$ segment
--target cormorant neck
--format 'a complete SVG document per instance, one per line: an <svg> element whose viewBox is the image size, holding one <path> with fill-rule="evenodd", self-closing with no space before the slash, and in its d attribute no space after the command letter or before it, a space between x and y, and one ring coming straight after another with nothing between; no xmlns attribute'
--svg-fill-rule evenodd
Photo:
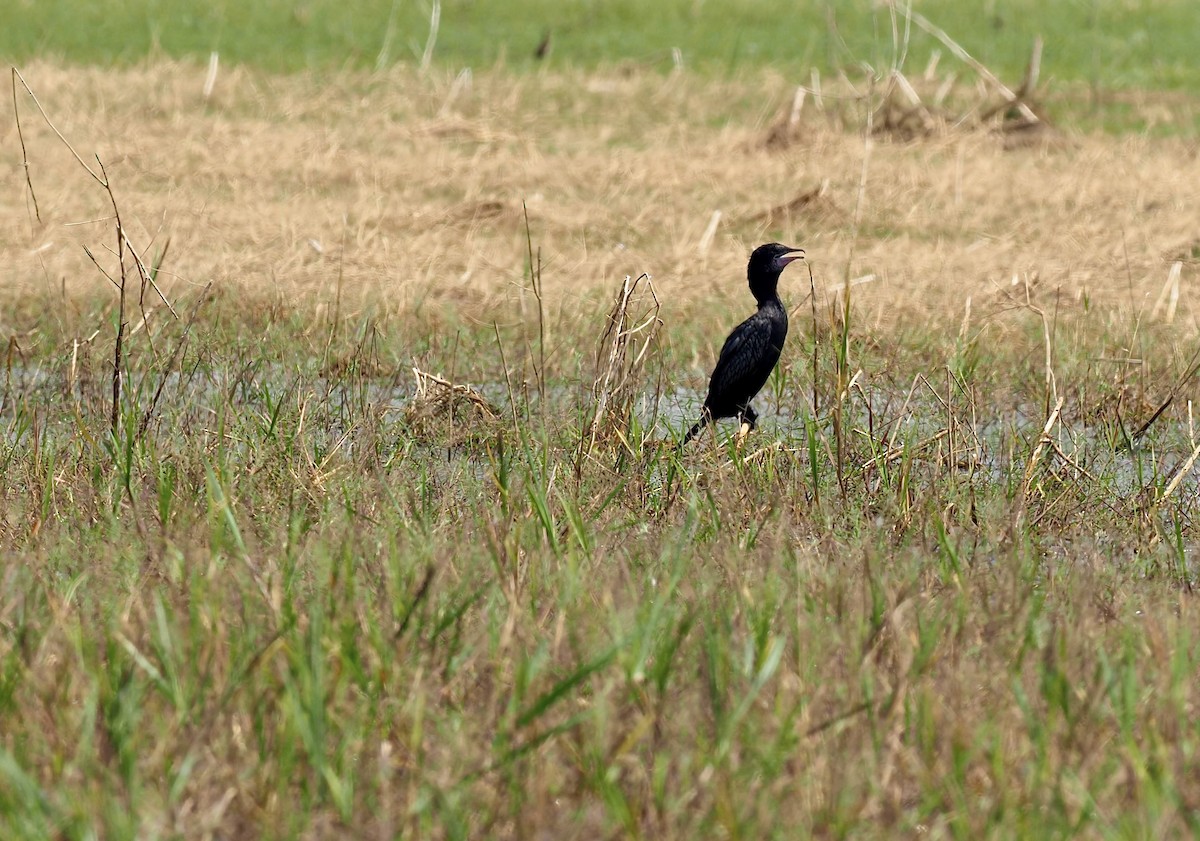
<svg viewBox="0 0 1200 841"><path fill-rule="evenodd" d="M752 291L760 309L767 306L776 305L782 306L781 298L779 298L776 285L773 284L766 288L754 289Z"/></svg>
<svg viewBox="0 0 1200 841"><path fill-rule="evenodd" d="M748 277L750 289L760 308L769 304L780 302L777 290L779 278L779 273L767 273L759 272Z"/></svg>

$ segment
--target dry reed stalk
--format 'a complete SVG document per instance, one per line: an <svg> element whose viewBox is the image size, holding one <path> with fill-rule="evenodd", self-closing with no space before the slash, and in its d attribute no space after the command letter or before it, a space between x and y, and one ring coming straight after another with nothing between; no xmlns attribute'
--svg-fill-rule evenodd
<svg viewBox="0 0 1200 841"><path fill-rule="evenodd" d="M1053 444L1050 434L1053 428L1058 422L1065 398L1059 397L1057 402L1047 419L1038 441L1026 467L1022 485L1022 499L1027 499L1031 490L1036 469L1046 448Z"/></svg>
<svg viewBox="0 0 1200 841"><path fill-rule="evenodd" d="M706 256L712 245L722 217L722 211L718 209L713 211L709 221L697 245L697 251L700 256Z"/></svg>
<svg viewBox="0 0 1200 841"><path fill-rule="evenodd" d="M1160 507L1177 489L1186 475L1191 472L1198 458L1200 458L1200 445L1196 445L1189 456L1181 466L1177 469L1166 487L1154 502L1156 508Z"/></svg>
<svg viewBox="0 0 1200 841"><path fill-rule="evenodd" d="M1157 300L1151 312L1151 317L1156 318L1165 309L1165 319L1167 323L1173 323L1180 295L1180 281L1183 265L1182 261L1175 260L1172 264L1168 273L1167 279Z"/></svg>
<svg viewBox="0 0 1200 841"><path fill-rule="evenodd" d="M431 7L429 30L425 46L420 61L420 70L423 75L428 73L431 63L439 32L441 13L441 0L433 0Z"/></svg>
<svg viewBox="0 0 1200 841"><path fill-rule="evenodd" d="M598 344L592 393L595 401L591 417L584 429L577 456L576 471L581 471L583 458L591 454L607 433L626 439L630 414L641 389L641 375L662 324L659 301L650 275L643 273L634 278L627 275L618 290Z"/></svg>
<svg viewBox="0 0 1200 841"><path fill-rule="evenodd" d="M205 101L209 100L213 93L217 79L219 66L219 56L218 52L214 51L210 53L204 84L202 88L202 96Z"/></svg>

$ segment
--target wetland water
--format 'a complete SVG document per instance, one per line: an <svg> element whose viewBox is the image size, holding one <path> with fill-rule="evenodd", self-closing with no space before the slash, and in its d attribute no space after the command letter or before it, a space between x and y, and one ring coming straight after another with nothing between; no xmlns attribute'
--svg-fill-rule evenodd
<svg viewBox="0 0 1200 841"><path fill-rule="evenodd" d="M410 435L404 421L418 393L411 370L403 367L387 377L335 378L321 375L314 366L290 369L278 364L263 364L241 370L196 368L167 376L154 414L176 433L210 433L224 412L256 420L265 431L282 412L300 407L307 418L305 434L313 447L342 446L353 453L367 418L378 419L376 430L400 438ZM952 461L980 481L1001 483L1019 481L1042 435L1047 415L1044 407L1028 403L1012 406L958 404L950 407L929 389L905 391L867 387L854 390L843 406L843 423L853 442L854 469L865 469L870 461L882 458ZM1122 498L1168 481L1196 449L1187 425L1164 415L1130 448L1131 429L1123 429L1114 417L1085 418L1065 401L1043 448L1043 460L1064 478L1099 483ZM68 394L66 373L48 366L12 366L4 373L0 395L0 433L9 453L27 445L34 422L41 442L66 442L80 433L76 409L102 409L110 394L108 381L96 383L77 376L74 391ZM774 392L768 387L754 403L761 417L750 443L754 449L778 442L787 450L807 451L810 436L832 438L833 424L828 405L813 419L810 393L797 390ZM649 431L646 442L677 440L698 415L704 395L698 389L674 388L662 394L643 393L633 411ZM506 382L465 383L494 407L501 417L536 418L544 406L536 388L529 384L510 396ZM593 403L588 383L548 385L546 409L556 416L573 416ZM145 408L159 383L131 378L124 387ZM1176 492L1195 500L1199 485L1194 475L1184 475ZM715 425L719 439L725 442L738 426L728 419ZM454 451L434 446L429 451L454 460Z"/></svg>

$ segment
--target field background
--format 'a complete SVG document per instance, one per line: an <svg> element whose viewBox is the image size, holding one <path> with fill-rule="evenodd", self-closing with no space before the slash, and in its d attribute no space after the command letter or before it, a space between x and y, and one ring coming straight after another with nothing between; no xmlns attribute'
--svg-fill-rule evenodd
<svg viewBox="0 0 1200 841"><path fill-rule="evenodd" d="M230 62L276 72L385 69L393 64L418 62L424 54L435 4L439 23L433 56L441 67L588 69L626 61L657 69L671 68L677 48L687 66L719 76L769 67L806 76L814 66L826 72L864 61L883 67L892 61L892 17L886 3L766 0L742 4L697 0L665 0L651 8L631 0L588 2L449 0L441 3L370 0L350 5L329 0L237 2L220 0L200 6L180 0L129 0L110 6L18 0L0 37L0 51L22 62L51 55L74 63L135 64L149 58L205 58L215 50ZM1023 71L1033 36L1040 35L1053 45L1047 67L1056 78L1110 89L1193 90L1200 71L1193 60L1193 35L1200 22L1200 10L1184 0L1079 0L1049 5L1031 0L984 0L971 4L926 0L913 7L951 33L981 61L1007 78ZM913 63L923 68L936 44L919 33L910 44ZM542 61L534 55L547 32L552 37Z"/></svg>
<svg viewBox="0 0 1200 841"><path fill-rule="evenodd" d="M1194 607L1198 445L1191 399L1200 365L1195 287L1200 249L1196 5L1182 2L921 2L914 7L1015 88L1038 35L1045 42L1035 130L1015 129L994 88L898 11L874 3L466 2L426 3L17 3L0 30L0 53L18 68L0 131L0 328L5 350L0 406L0 837L17 839L1184 837L1200 828L1199 687ZM768 239L805 247L809 258L782 278L793 327L780 367L757 402L761 427L739 451L725 426L681 453L674 442L696 415L721 338L751 310L744 279L747 252ZM928 123L900 125L895 69L929 105ZM628 308L613 308L625 279L648 274L631 292Z"/></svg>

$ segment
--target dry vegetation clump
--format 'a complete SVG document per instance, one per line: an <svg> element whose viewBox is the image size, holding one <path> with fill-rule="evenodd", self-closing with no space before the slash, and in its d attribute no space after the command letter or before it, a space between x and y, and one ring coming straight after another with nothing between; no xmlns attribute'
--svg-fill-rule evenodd
<svg viewBox="0 0 1200 841"><path fill-rule="evenodd" d="M909 141L954 131L993 131L1005 137L1005 149L1041 142L1061 141L1037 106L1043 40L1036 37L1021 86L1014 91L941 29L908 7L904 10L905 30L901 44L897 8L892 4L894 47L893 67L882 73L867 65L865 78L857 85L844 73L827 89L821 88L819 72L813 70L811 86L797 86L790 108L767 132L763 146L776 150L802 140L801 113L811 94L816 107L825 110L827 99L837 120L853 122L863 111L865 128L869 134ZM901 67L907 52L908 37L913 23L939 41L960 64L959 69L938 73L942 52L935 51L920 77L911 79Z"/></svg>
<svg viewBox="0 0 1200 841"><path fill-rule="evenodd" d="M404 408L405 422L413 435L422 439L445 439L452 445L488 437L490 428L495 429L502 411L468 384L454 383L440 376L426 372L414 367L412 371L415 381L415 389L409 402Z"/></svg>

